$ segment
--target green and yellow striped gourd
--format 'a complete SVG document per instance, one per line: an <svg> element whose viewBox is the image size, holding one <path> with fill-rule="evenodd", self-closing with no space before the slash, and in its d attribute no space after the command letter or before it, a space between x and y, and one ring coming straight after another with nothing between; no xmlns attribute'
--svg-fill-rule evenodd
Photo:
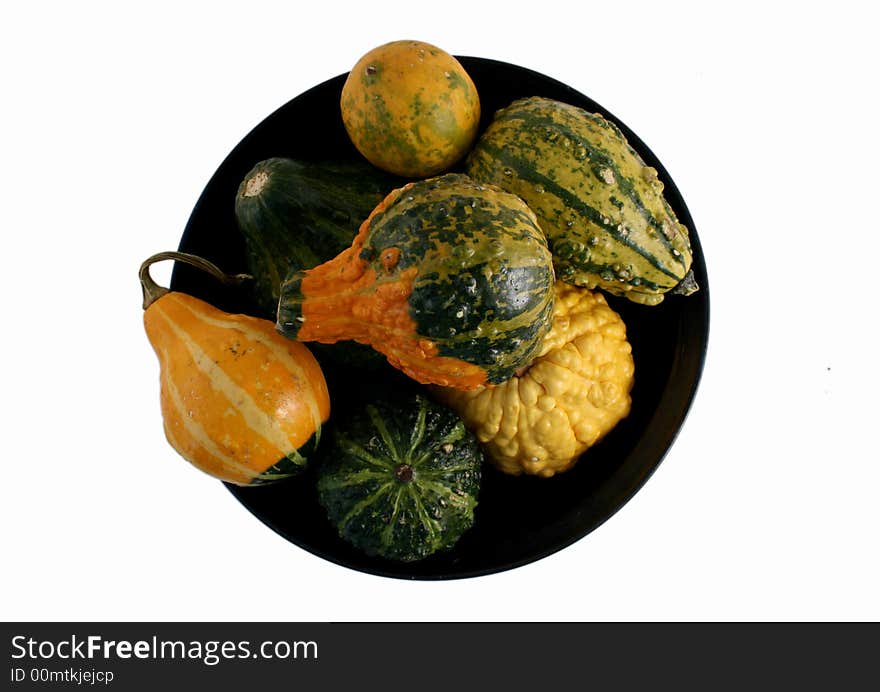
<svg viewBox="0 0 880 692"><path fill-rule="evenodd" d="M687 229L679 222L663 194L663 187L656 170L645 163L613 122L574 106L542 97L523 98L498 111L466 161L466 173L476 180L496 185L524 199L537 216L552 250L557 277L567 282L620 295L640 304L657 305L671 289L687 295L697 289L691 271L692 255Z"/></svg>

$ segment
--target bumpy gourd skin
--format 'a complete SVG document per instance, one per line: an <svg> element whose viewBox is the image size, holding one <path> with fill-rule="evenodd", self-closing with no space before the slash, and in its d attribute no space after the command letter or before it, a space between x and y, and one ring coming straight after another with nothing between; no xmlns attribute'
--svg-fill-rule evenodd
<svg viewBox="0 0 880 692"><path fill-rule="evenodd" d="M432 389L437 398L455 410L483 443L488 459L504 472L516 475L524 473L548 477L571 468L580 455L612 429L630 411L630 392L634 378L634 364L623 321L609 306L602 294L557 281L553 323L538 356L526 371L497 386L468 391L437 387Z"/></svg>

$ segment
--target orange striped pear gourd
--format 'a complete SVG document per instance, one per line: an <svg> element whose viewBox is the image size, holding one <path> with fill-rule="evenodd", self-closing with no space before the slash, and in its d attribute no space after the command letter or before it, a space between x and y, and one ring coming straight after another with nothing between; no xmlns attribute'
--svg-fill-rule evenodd
<svg viewBox="0 0 880 692"><path fill-rule="evenodd" d="M306 346L280 336L272 322L245 315L226 313L195 297L157 286L148 275L149 265L162 259L176 259L201 267L222 280L241 280L241 276L231 278L203 259L182 253L159 253L142 264L140 276L144 292L144 324L147 335L160 361L160 395L165 435L172 447L193 465L212 476L237 485L255 485L283 480L301 471L319 438L321 426L330 416L329 392L320 367Z"/></svg>

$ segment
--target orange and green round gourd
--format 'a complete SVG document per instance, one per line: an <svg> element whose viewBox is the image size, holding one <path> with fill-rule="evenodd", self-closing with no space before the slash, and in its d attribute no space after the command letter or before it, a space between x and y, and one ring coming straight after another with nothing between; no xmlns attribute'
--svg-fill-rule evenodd
<svg viewBox="0 0 880 692"><path fill-rule="evenodd" d="M532 211L518 198L491 185L482 185L461 174L450 174L409 184L390 193L364 222L351 247L332 260L310 270L290 275L281 287L277 325L280 332L290 338L327 343L348 339L365 343L385 354L390 363L417 381L466 389L504 381L533 359L550 324L554 299L552 257Z"/></svg>
<svg viewBox="0 0 880 692"><path fill-rule="evenodd" d="M209 475L235 485L257 485L283 480L301 472L319 441L321 426L329 418L330 406L328 390L320 367L306 346L279 336L272 322L250 316L226 313L195 297L157 286L148 275L148 266L159 259L177 259L205 268L220 278L231 279L200 258L180 253L161 253L147 260L140 271L144 295L144 327L160 363L160 397L164 429L168 442L185 459Z"/></svg>
<svg viewBox="0 0 880 692"><path fill-rule="evenodd" d="M423 178L447 171L468 152L476 137L480 119L480 99L474 83L458 60L438 47L420 41L404 40L381 45L365 54L351 70L343 86L340 103L343 122L353 144L368 161L385 171L411 178Z"/></svg>

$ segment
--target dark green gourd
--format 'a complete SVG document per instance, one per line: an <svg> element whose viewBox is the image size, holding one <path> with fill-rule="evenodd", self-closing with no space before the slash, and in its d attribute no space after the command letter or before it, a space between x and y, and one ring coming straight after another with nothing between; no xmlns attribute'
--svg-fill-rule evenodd
<svg viewBox="0 0 880 692"><path fill-rule="evenodd" d="M475 438L452 411L418 394L398 394L380 398L336 422L332 430L330 446L322 457L317 484L319 500L341 537L369 555L400 561L415 561L451 547L473 524L481 478L482 453Z"/></svg>
<svg viewBox="0 0 880 692"><path fill-rule="evenodd" d="M654 168L648 166L626 140L618 127L603 117L565 103L539 97L521 99L498 111L466 161L466 172L476 180L492 183L523 198L536 214L551 247L558 278L574 284L606 291L649 306L662 302L665 292L690 293L697 289L691 271L692 254L687 230L679 221L663 195L663 187Z"/></svg>
<svg viewBox="0 0 880 692"><path fill-rule="evenodd" d="M256 164L241 182L235 201L235 213L239 227L245 239L248 268L254 279L254 296L263 317L275 319L281 283L291 271L311 268L334 257L350 245L363 221L388 192L401 184L399 179L360 161L307 162L285 158L270 158Z"/></svg>
<svg viewBox="0 0 880 692"><path fill-rule="evenodd" d="M388 192L401 184L400 179L361 161L338 161L314 162L275 157L257 163L241 182L235 201L235 214L245 241L248 270L253 276L253 297L261 317L275 321L281 283L289 272L312 268L334 257L350 245L363 221ZM330 346L321 344L313 347L314 355L323 363L330 362L336 368L343 366L376 370L385 366L385 359L369 347L349 341Z"/></svg>

